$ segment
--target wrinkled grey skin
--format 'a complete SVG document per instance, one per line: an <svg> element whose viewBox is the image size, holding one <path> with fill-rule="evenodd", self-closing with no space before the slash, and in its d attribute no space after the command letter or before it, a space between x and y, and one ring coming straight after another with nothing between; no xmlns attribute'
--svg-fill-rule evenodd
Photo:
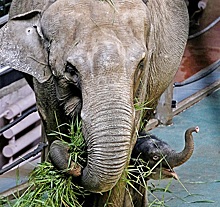
<svg viewBox="0 0 220 207"><path fill-rule="evenodd" d="M186 6L183 0L149 0L146 4L140 0L120 1L114 1L114 6L105 1L93 0L22 1L16 0L12 4L9 22L0 30L0 62L4 63L33 77L28 79L33 86L36 94L38 109L43 121L46 134L57 128L55 113L59 124L65 123L78 115L82 120L84 137L87 147L88 158L87 165L82 172L81 183L88 190L92 192L104 192L110 190L118 181L127 163L132 149L136 140L136 132L139 128L142 116L134 110L134 102L150 101L151 107L155 107L160 96L170 83L179 66L186 42L188 30L188 19ZM48 136L49 143L53 143L53 138Z"/></svg>

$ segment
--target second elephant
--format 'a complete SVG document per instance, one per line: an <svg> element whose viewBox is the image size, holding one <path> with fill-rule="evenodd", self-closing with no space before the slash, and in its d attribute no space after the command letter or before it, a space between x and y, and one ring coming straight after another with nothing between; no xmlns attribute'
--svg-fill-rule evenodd
<svg viewBox="0 0 220 207"><path fill-rule="evenodd" d="M144 207L148 206L147 191L149 190L144 187L146 182L150 179L158 180L163 179L170 178L179 179L173 168L177 167L185 163L191 156L193 152L194 148L194 142L192 134L193 132L199 133L199 126L196 127L192 127L186 130L185 135L185 146L181 152L177 152L171 148L168 144L155 136L144 132L139 133L139 137L135 145L131 156L131 160L130 164L132 167L130 178L132 183L132 185L128 185L128 190L126 190L124 207ZM133 175L135 178L131 179ZM133 185L134 187L130 187Z"/></svg>

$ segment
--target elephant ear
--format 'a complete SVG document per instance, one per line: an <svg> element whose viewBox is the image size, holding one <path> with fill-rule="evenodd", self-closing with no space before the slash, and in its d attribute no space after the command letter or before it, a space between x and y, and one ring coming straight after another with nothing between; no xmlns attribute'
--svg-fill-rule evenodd
<svg viewBox="0 0 220 207"><path fill-rule="evenodd" d="M150 31L148 48L151 52L150 63L149 74L154 74L149 76L148 80L147 93L148 97L147 98L153 102L159 99L160 96L169 85L178 69L180 64L187 40L188 36L188 13L185 1L179 0L162 0L148 0L146 4L149 10L149 16L151 24L151 31Z"/></svg>
<svg viewBox="0 0 220 207"><path fill-rule="evenodd" d="M41 10L35 10L22 14L17 15L12 17L5 26L1 28L0 33L0 64L7 65L15 69L31 75L35 78L41 83L47 80L51 77L51 72L48 65L48 55L47 51L44 46L45 41L40 28L39 21Z"/></svg>

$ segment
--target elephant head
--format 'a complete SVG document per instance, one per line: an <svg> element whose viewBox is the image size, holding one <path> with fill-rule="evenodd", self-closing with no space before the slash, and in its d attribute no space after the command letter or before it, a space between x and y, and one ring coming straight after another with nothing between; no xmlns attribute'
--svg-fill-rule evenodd
<svg viewBox="0 0 220 207"><path fill-rule="evenodd" d="M177 175L174 171L173 168L181 165L187 161L191 156L193 152L194 148L194 143L192 133L194 132L199 133L199 127L192 127L187 129L185 133L185 147L181 152L177 152L170 147L167 143L157 138L156 136L148 134L145 132L141 132L132 152L131 157L135 159L140 158L144 160L148 165L149 168L153 169L152 175L151 173L148 178L155 179L160 179L169 178L173 177L177 179Z"/></svg>
<svg viewBox="0 0 220 207"><path fill-rule="evenodd" d="M184 4L181 0L172 1L168 4L154 1L144 2L140 0L124 1L117 1L112 4L108 1L90 0L59 0L55 1L45 0L45 5L36 1L27 1L13 0L10 21L0 30L0 62L8 65L33 77L34 87L39 111L44 122L46 132L54 130L51 118L53 111L48 112L50 106L61 114L60 119L71 119L77 116L81 118L83 125L83 133L87 148L87 166L83 169L81 182L86 189L93 192L103 192L112 188L119 179L125 167L136 139L135 130L139 128L142 116L134 110L134 101L143 102L147 99L155 103L171 81L179 65L184 49L187 38L188 25L187 18L187 11ZM57 166L62 169L64 165L58 160L66 160L65 153L56 153L60 148L55 143L51 148L51 156L54 161L58 159ZM177 12L179 16L178 23L174 17ZM60 147L65 151L66 147ZM51 145L53 140L49 140Z"/></svg>

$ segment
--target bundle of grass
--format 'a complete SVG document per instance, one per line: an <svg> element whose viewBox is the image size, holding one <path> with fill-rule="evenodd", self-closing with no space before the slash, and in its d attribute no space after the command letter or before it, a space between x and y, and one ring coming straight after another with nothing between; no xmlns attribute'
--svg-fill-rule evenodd
<svg viewBox="0 0 220 207"><path fill-rule="evenodd" d="M30 175L29 180L29 188L19 197L14 199L13 204L12 202L7 204L8 206L19 207L59 207L63 206L67 207L81 207L83 204L85 196L90 194L84 190L83 187L79 186L76 180L71 176L66 174L66 173L56 169L50 162L45 161L45 162L38 165ZM65 142L66 145L68 145L70 153L70 159L78 165L83 165L87 161L82 157L85 157L85 146L81 130L81 124L77 120L76 123L64 126L69 128L69 134L64 134L60 132L58 126L58 132L54 132L49 135L52 136L56 136L56 138L61 140L65 140L69 139L69 143Z"/></svg>
<svg viewBox="0 0 220 207"><path fill-rule="evenodd" d="M131 158L130 164L126 169L126 173L127 177L126 176L125 182L131 187L139 193L135 186L137 184L142 187L146 189L148 189L146 182L146 181L150 179L150 177L156 172L154 172L158 166L160 166L161 163L164 158L161 158L151 169L148 165L148 162L145 161L139 157L135 158ZM161 169L160 167L156 170L161 171ZM162 178L162 173L161 175L161 180ZM132 163L134 164L131 165L131 162Z"/></svg>

